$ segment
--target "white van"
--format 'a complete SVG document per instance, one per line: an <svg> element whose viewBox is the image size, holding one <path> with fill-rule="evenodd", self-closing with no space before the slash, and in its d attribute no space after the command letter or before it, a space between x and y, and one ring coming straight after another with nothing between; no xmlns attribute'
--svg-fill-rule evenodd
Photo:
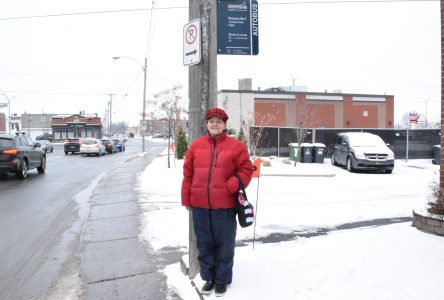
<svg viewBox="0 0 444 300"><path fill-rule="evenodd" d="M378 136L374 134L363 132L347 132L337 134L332 145L331 152L331 163L334 165L341 165L346 166L347 170L351 172L358 170L380 170L391 174L394 168L395 159L393 151L388 148L386 143Z"/></svg>

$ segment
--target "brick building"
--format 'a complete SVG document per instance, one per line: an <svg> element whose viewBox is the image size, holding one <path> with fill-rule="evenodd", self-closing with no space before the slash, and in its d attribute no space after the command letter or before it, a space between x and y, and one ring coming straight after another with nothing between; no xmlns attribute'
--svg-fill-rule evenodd
<svg viewBox="0 0 444 300"><path fill-rule="evenodd" d="M86 137L90 137L101 138L103 134L102 129L102 125L101 118L96 115L85 115L75 114L73 115L61 115L52 117L51 125L53 137L53 141L62 141L68 138L77 137L85 138Z"/></svg>
<svg viewBox="0 0 444 300"><path fill-rule="evenodd" d="M229 116L228 126L237 130L243 125L247 128L253 126L301 127L314 128L394 128L394 96L389 95L357 94L335 92L331 93L325 92L320 93L301 90L297 91L288 91L281 88L276 88L262 91L258 90L251 90L251 79L245 83L245 79L240 81L239 90L221 90L218 94L218 106L226 110Z"/></svg>

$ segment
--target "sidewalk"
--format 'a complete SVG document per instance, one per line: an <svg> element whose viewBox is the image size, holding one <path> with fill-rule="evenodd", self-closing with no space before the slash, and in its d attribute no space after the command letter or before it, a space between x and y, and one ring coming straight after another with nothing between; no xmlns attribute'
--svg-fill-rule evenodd
<svg viewBox="0 0 444 300"><path fill-rule="evenodd" d="M408 222L375 227L365 227L349 230L334 230L325 235L312 238L297 238L288 242L256 243L253 251L252 242L254 228L238 229L237 241L241 244L248 244L236 248L233 282L224 299L372 299L444 299L444 291L441 287L441 280L444 276L444 238L420 232ZM331 229L342 224L384 218L400 218L411 217L412 208L424 207L429 184L437 175L439 168L426 161L412 161L407 162L397 161L393 174L351 173L328 164L298 164L296 170L291 166L283 165L280 161L272 162L272 168L261 167L259 197L256 203L258 180L254 178L247 190L250 201L256 204L257 212L256 237L278 236L293 233L311 233L323 228ZM140 193L149 195L145 201L155 204L158 209L144 214L142 237L148 241L155 251L172 248L188 253L188 214L180 204L180 185L182 177L182 161L176 161L169 170L166 166L166 156L155 159L142 175L139 184ZM200 299L189 279L181 273L179 263L165 267L164 273L168 278L168 285L184 299ZM304 173L308 175L317 174L337 174L330 177L314 177L270 176L274 174L289 175ZM198 275L193 281L198 288L203 284ZM215 294L204 298L214 300ZM164 220L169 220L167 227Z"/></svg>

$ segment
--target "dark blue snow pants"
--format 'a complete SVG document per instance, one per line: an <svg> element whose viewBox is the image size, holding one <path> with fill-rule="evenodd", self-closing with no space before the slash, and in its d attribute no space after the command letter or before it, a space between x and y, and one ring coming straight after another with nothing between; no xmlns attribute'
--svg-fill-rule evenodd
<svg viewBox="0 0 444 300"><path fill-rule="evenodd" d="M236 233L237 225L235 209L214 209L192 208L193 222L197 240L197 248L199 253L198 258L200 265L200 272L201 278L205 281L214 281L218 284L231 284L232 280L232 273Z"/></svg>

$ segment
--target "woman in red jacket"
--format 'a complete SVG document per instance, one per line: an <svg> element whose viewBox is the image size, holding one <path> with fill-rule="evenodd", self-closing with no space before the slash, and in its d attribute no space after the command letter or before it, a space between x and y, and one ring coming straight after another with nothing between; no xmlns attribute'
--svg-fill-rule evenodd
<svg viewBox="0 0 444 300"><path fill-rule="evenodd" d="M216 296L223 296L232 280L232 272L237 224L236 219L236 212L234 206L234 195L239 189L238 175L245 188L251 180L253 169L248 152L244 144L235 139L228 136L226 132L227 114L222 109L214 108L207 111L205 117L207 134L194 141L187 152L183 168L184 175L181 192L182 204L192 211L193 222L197 240L198 258L200 265L200 274L205 283L201 290L202 294L210 294L214 287Z"/></svg>

